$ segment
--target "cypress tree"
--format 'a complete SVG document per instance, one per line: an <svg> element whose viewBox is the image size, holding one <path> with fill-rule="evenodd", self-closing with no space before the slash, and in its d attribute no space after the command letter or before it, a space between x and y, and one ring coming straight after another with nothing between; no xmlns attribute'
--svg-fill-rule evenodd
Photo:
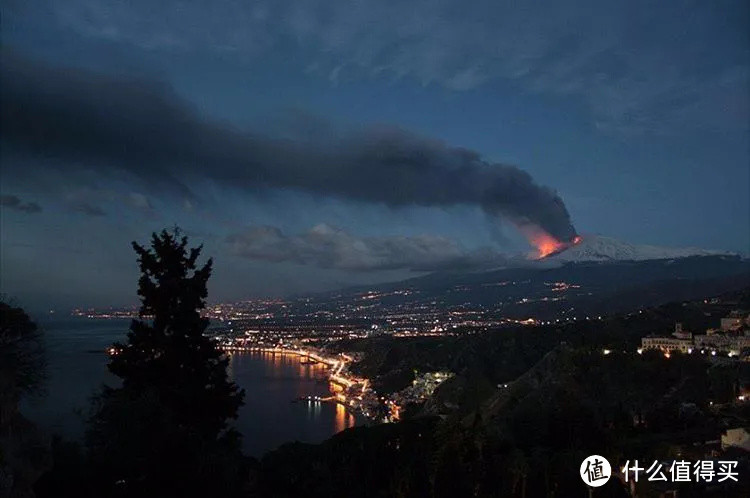
<svg viewBox="0 0 750 498"><path fill-rule="evenodd" d="M234 383L228 380L226 370L228 359L217 347L213 339L204 335L210 321L199 314L204 307L207 294L207 283L212 267L212 258L201 267L196 266L203 246L187 249L187 237L181 236L178 228L173 234L165 230L152 236L150 250L133 241L141 273L138 285L138 294L141 298L140 320L133 320L126 344L116 343L109 367L111 372L122 379L124 389L142 390L148 388L156 388L162 400L174 413L179 423L188 425L207 435L215 435L226 427L226 420L236 418L244 394Z"/></svg>
<svg viewBox="0 0 750 498"><path fill-rule="evenodd" d="M152 235L150 249L133 242L141 274L137 287L141 305L138 319L132 321L126 342L113 344L108 369L123 381L119 388L105 387L96 400L87 437L91 456L98 468L99 486L103 493L121 496L157 495L162 496L230 496L242 485L242 458L239 448L239 434L229 426L243 402L244 393L227 375L228 359L206 333L210 320L201 316L207 294L207 284L212 268L211 258L202 266L197 263L203 247L188 248L188 239L176 229Z"/></svg>

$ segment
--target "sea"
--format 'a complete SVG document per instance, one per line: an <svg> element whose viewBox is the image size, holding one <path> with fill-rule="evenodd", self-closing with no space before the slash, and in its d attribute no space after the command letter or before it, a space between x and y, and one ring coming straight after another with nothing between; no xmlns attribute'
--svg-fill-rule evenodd
<svg viewBox="0 0 750 498"><path fill-rule="evenodd" d="M243 451L248 455L258 457L286 442L318 443L343 430L365 422L335 403L299 401L300 397L330 395L329 386L325 379L326 367L320 364L306 364L296 355L276 353L232 353L227 373L245 392L245 403L233 425L243 436ZM130 320L75 317L53 318L36 321L43 334L47 360L45 385L39 393L24 399L20 407L23 414L51 435L56 434L70 440L82 440L92 397L103 385L118 386L118 379L108 371L106 348L116 341L125 342Z"/></svg>

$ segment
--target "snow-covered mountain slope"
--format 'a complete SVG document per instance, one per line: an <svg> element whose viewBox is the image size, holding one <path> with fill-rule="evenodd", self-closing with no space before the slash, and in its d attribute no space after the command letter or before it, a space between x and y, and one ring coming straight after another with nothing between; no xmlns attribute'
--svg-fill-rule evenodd
<svg viewBox="0 0 750 498"><path fill-rule="evenodd" d="M695 248L670 248L646 245L635 245L612 238L596 235L584 235L581 242L561 252L549 257L549 261L573 262L596 261L637 261L663 259L672 259L693 256L728 255L734 255L733 253Z"/></svg>

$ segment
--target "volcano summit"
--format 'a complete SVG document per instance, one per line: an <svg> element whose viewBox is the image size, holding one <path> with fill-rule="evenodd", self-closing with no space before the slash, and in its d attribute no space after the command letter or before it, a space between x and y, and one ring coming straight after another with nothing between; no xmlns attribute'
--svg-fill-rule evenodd
<svg viewBox="0 0 750 498"><path fill-rule="evenodd" d="M551 261L570 262L642 261L651 260L674 259L695 256L736 256L736 254L726 251L709 250L691 247L683 248L674 248L646 245L636 245L613 238L599 235L586 235L579 238L577 242L551 254L543 259Z"/></svg>

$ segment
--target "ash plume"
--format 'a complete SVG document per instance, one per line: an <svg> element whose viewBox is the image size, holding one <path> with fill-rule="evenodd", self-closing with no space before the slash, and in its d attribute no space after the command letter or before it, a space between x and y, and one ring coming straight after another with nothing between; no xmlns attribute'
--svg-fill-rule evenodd
<svg viewBox="0 0 750 498"><path fill-rule="evenodd" d="M461 204L477 205L490 215L503 217L520 227L534 227L561 241L570 241L577 235L563 201L552 189L536 184L530 174L514 166L488 162L476 152L410 133L400 128L382 126L328 134L278 138L239 129L205 116L165 85L156 82L112 76L78 69L47 66L7 52L3 58L1 79L3 155L40 156L67 171L95 166L101 173L127 172L159 188L170 186L182 194L191 195L190 179L205 178L250 192L268 188L294 189L320 195L397 206L447 206ZM13 170L15 162L5 159L6 169Z"/></svg>

